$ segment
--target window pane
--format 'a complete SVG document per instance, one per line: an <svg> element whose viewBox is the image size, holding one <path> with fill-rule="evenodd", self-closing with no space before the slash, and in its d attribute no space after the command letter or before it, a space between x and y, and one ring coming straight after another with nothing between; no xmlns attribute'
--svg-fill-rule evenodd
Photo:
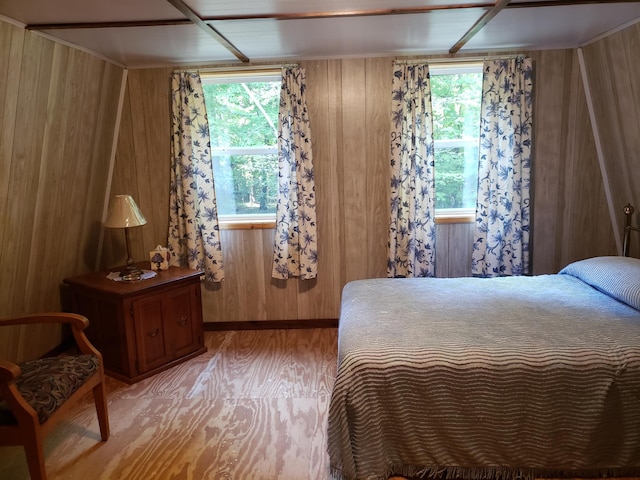
<svg viewBox="0 0 640 480"><path fill-rule="evenodd" d="M280 89L280 81L267 81L251 82L229 79L229 83L221 83L219 79L215 79L215 83L210 83L204 78L203 87L209 120L216 195L219 215L275 214L277 187L277 124Z"/></svg>
<svg viewBox="0 0 640 480"><path fill-rule="evenodd" d="M439 148L436 143L435 153L437 160L436 189L436 204L438 209L451 208L475 208L477 191L478 146L456 147Z"/></svg>
<svg viewBox="0 0 640 480"><path fill-rule="evenodd" d="M475 208L477 183L478 148L482 78L481 67L471 71L467 67L463 67L465 71L461 73L450 73L438 74L435 68L431 78L433 119L434 124L435 158L436 209L460 208Z"/></svg>
<svg viewBox="0 0 640 480"><path fill-rule="evenodd" d="M277 198L277 153L258 155L213 155L213 164L215 179L216 196L219 215L267 214L268 213L275 214Z"/></svg>

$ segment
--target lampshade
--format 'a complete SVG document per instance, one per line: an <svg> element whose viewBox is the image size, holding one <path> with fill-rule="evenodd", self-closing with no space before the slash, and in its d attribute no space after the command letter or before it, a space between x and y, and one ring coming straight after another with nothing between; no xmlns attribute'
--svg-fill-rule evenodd
<svg viewBox="0 0 640 480"><path fill-rule="evenodd" d="M104 226L111 228L124 228L140 226L146 224L146 220L133 199L130 195L116 195L110 208Z"/></svg>

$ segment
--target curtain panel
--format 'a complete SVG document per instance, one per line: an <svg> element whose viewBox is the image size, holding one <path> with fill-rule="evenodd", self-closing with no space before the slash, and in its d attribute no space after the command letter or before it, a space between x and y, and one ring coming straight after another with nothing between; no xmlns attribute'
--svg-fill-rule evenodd
<svg viewBox="0 0 640 480"><path fill-rule="evenodd" d="M316 217L316 203L311 132L305 97L305 70L298 66L282 68L282 81L279 112L278 141L278 194L276 212L276 228L274 246L272 277L278 279L297 277L301 279L311 279L317 277L317 261L318 255Z"/></svg>
<svg viewBox="0 0 640 480"><path fill-rule="evenodd" d="M391 182L390 215L387 277L423 277L435 275L435 191L433 126L429 69L428 63L410 64L395 62L392 83L391 153L390 172Z"/></svg>
<svg viewBox="0 0 640 480"><path fill-rule="evenodd" d="M213 176L213 168L210 147L209 127L200 75L196 72L174 72L171 78L171 124L172 128L171 147L170 200L168 246L171 256L171 265L183 266L205 272L205 282L219 282L224 279L224 275L218 218Z"/></svg>
<svg viewBox="0 0 640 480"><path fill-rule="evenodd" d="M530 218L530 187L532 132L532 62L530 58L519 57L484 62L483 73L478 191L472 260L472 275L487 277L529 274L530 268L529 248Z"/></svg>

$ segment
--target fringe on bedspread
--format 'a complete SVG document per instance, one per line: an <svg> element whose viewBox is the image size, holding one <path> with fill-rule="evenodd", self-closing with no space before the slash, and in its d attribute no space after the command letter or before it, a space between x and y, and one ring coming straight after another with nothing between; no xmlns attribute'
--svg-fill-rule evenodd
<svg viewBox="0 0 640 480"><path fill-rule="evenodd" d="M331 479L336 480L387 480L392 477L403 477L410 480L417 479L448 480L458 479L463 480L531 480L539 478L600 478L623 477L640 477L640 466L636 467L591 469L566 469L517 468L507 467L445 467L441 468L435 467L421 467L400 466L389 468L383 476L356 477L350 478L343 476L341 470L335 467L331 467Z"/></svg>

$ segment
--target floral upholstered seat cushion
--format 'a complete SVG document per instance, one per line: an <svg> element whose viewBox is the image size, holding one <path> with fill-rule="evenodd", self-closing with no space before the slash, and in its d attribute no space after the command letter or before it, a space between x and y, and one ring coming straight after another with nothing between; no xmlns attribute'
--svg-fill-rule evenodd
<svg viewBox="0 0 640 480"><path fill-rule="evenodd" d="M23 397L37 413L41 425L86 381L99 370L99 359L93 355L75 355L40 359L20 364L21 373L15 380L16 387ZM15 424L16 421L5 400L0 400L0 424Z"/></svg>

